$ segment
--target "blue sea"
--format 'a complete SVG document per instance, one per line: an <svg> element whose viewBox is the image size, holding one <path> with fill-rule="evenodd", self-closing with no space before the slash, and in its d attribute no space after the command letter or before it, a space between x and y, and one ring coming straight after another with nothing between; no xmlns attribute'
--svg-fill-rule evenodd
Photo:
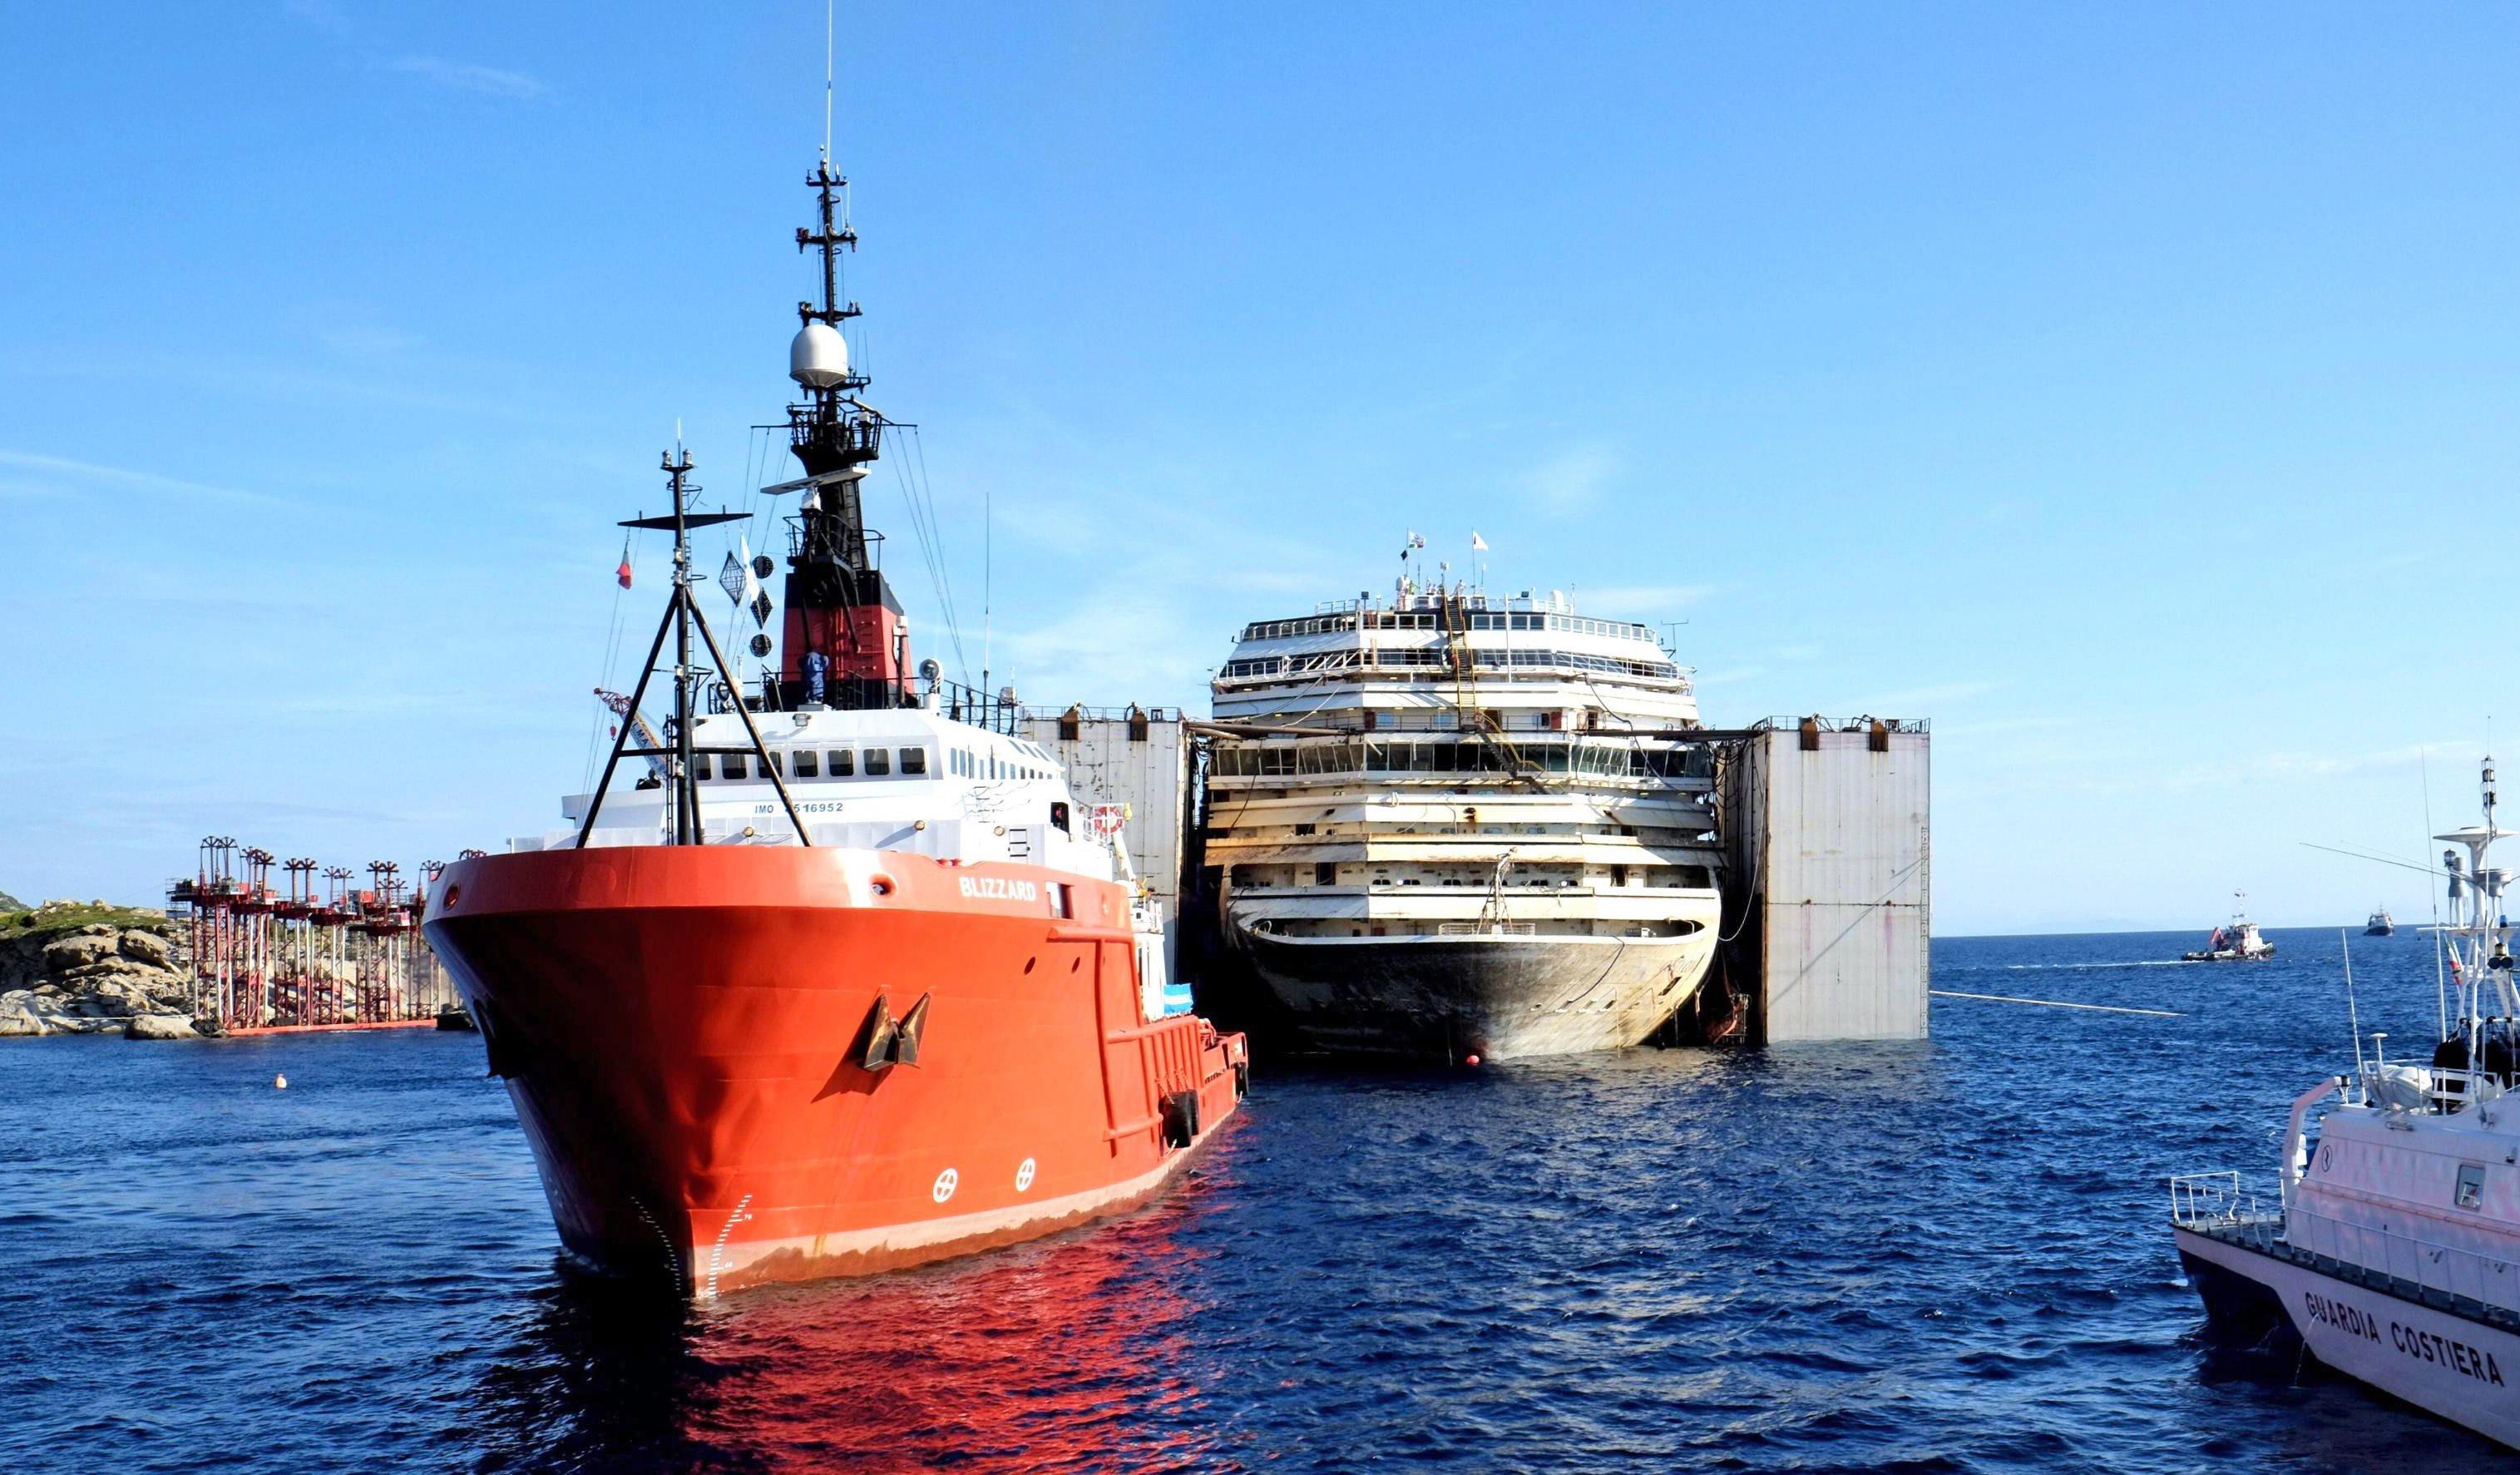
<svg viewBox="0 0 2520 1475"><path fill-rule="evenodd" d="M1938 998L1931 1042L1745 1051L1655 1050L1419 1074L1256 1073L1254 1097L1192 1179L1136 1217L952 1266L681 1307L625 1298L564 1272L528 1152L474 1037L407 1032L163 1045L83 1038L0 1043L0 1469L23 1470L1350 1469L1402 1460L1483 1470L2386 1470L2500 1461L2492 1446L2288 1360L2208 1347L2164 1226L2169 1174L2233 1166L2270 1180L2285 1105L2304 1084L2351 1060L2336 932L2277 931L2272 963L2178 966L2194 934L1938 940L1936 988L2179 1011L2168 1019ZM2437 1009L2430 939L2352 940L2362 1026L2410 1050L2431 1037Z"/></svg>

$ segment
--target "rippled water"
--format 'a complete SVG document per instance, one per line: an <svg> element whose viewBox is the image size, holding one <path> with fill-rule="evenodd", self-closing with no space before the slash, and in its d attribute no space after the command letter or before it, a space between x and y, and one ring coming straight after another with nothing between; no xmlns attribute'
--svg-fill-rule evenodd
<svg viewBox="0 0 2520 1475"><path fill-rule="evenodd" d="M1480 1468L1820 1469L2396 1469L2415 1440L2429 1460L2495 1459L2491 1446L2353 1387L2206 1347L2163 1225L2168 1173L2224 1166L2270 1175L2285 1103L2347 1051L2334 933L2280 932L2272 964L2146 967L2196 942L2188 935L1938 941L1937 988L2186 1010L2172 1020L1939 999L1932 1043L1728 1053L1653 1051L1423 1076L1260 1075L1246 1112L1190 1181L1139 1217L948 1268L746 1296L696 1311L624 1301L562 1274L529 1157L473 1037L412 1032L163 1046L75 1038L0 1045L0 1467L40 1468L1346 1468L1402 1455ZM2354 941L2364 1027L2427 1039L2436 1008L2429 940Z"/></svg>

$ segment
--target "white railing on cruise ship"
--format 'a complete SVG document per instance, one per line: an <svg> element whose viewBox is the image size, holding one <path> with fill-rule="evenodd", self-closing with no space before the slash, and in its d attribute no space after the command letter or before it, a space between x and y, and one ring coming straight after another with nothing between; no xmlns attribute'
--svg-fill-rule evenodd
<svg viewBox="0 0 2520 1475"><path fill-rule="evenodd" d="M2485 1253L2438 1244L2397 1231L2348 1222L2296 1205L2290 1212L2285 1239L2296 1249L2377 1270L2426 1290L2447 1293L2520 1315L2520 1264Z"/></svg>

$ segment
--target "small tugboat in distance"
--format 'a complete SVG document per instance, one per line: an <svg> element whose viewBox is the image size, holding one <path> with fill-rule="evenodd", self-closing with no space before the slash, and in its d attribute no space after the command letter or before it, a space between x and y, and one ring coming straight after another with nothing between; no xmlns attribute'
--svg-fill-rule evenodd
<svg viewBox="0 0 2520 1475"><path fill-rule="evenodd" d="M2183 953L2181 960L2188 962L2250 961L2273 956L2275 945L2265 940L2256 924L2246 916L2244 894L2235 893L2235 912L2231 923L2215 928L2204 948Z"/></svg>
<svg viewBox="0 0 2520 1475"><path fill-rule="evenodd" d="M2372 1035L2374 1058L2366 1067L2356 1021L2354 1075L2325 1077L2294 1099L2276 1167L2277 1197L2271 1206L2244 1192L2237 1172L2182 1175L2171 1180L2173 1239L2216 1339L2255 1348L2299 1346L2321 1363L2510 1447L2520 1441L2520 1116L2509 1093L2520 1083L2520 1009L2502 899L2508 872L2486 864L2491 843L2513 834L2498 827L2492 759L2483 765L2484 823L2436 837L2457 846L2444 853L2451 918L2441 929L2449 965L2440 1037L2427 1060L2389 1062L2377 1055L2386 1034ZM2312 1113L2333 1094L2341 1098L2315 1124ZM2346 977L2349 1021L2353 1021L2350 953Z"/></svg>
<svg viewBox="0 0 2520 1475"><path fill-rule="evenodd" d="M2374 910L2368 919L2363 935L2373 937L2389 937L2394 935L2395 929L2394 921L2388 910L2384 906Z"/></svg>

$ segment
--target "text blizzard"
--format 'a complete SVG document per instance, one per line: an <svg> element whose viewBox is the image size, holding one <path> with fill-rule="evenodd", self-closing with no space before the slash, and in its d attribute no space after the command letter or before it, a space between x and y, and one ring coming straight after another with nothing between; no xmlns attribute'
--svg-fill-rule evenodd
<svg viewBox="0 0 2520 1475"><path fill-rule="evenodd" d="M1038 884L1030 880L965 876L959 878L961 895L970 899L1007 899L1037 901L1040 896Z"/></svg>

